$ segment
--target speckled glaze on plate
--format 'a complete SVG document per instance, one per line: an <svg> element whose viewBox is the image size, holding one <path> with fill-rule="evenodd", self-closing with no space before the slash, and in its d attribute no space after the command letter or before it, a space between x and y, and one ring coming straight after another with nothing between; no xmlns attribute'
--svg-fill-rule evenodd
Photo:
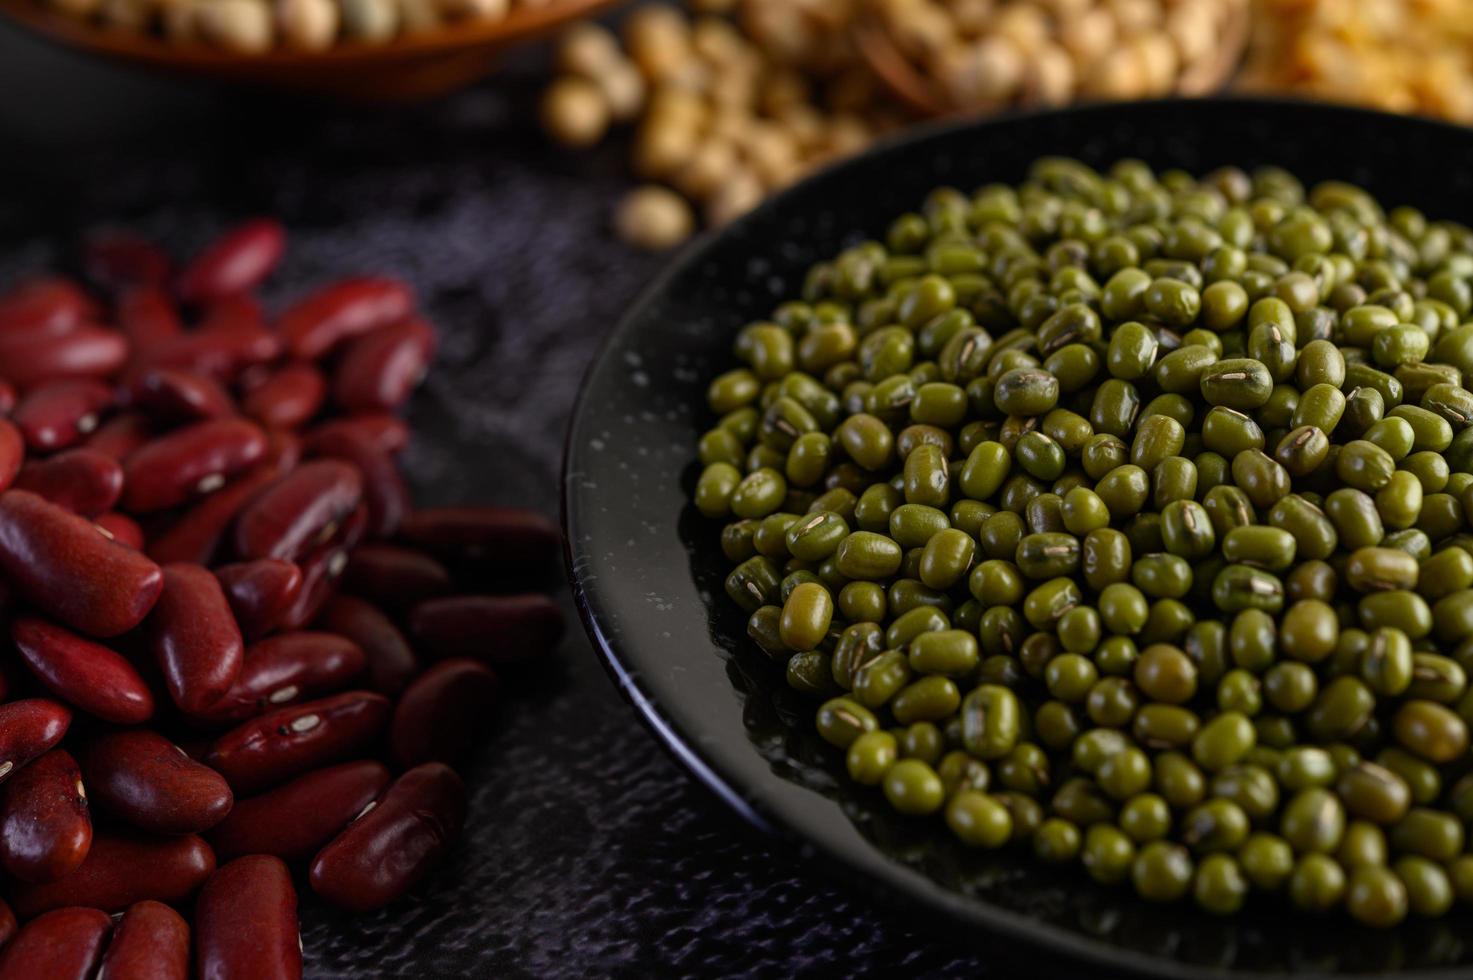
<svg viewBox="0 0 1473 980"><path fill-rule="evenodd" d="M744 618L721 591L727 566L718 544L719 523L706 521L687 504L696 474L695 439L714 422L703 404L706 381L732 365L731 340L738 328L796 294L805 268L859 239L881 236L890 220L942 183L969 190L988 181L1017 182L1037 156L1065 153L1102 166L1127 155L1200 173L1220 165L1281 164L1310 182L1334 177L1363 184L1386 205L1412 204L1434 217L1473 220L1473 130L1364 111L1260 100L1209 100L1088 107L939 128L887 145L805 181L685 252L644 294L614 330L588 375L568 438L563 500L570 572L583 621L615 682L662 742L697 778L755 826L793 842L795 851L954 937L969 937L1005 959L1109 973L1189 978L1293 973L1300 977L1407 972L1419 977L1468 977L1473 966L1473 918L1462 912L1436 922L1411 921L1386 933L1357 928L1343 917L1312 919L1260 898L1241 916L1222 921L1188 908L1149 906L1124 889L1097 888L1078 868L1048 869L1019 852L972 853L952 843L940 823L897 818L877 794L842 778L842 757L813 734L814 703L787 689L782 673L745 638Z"/></svg>

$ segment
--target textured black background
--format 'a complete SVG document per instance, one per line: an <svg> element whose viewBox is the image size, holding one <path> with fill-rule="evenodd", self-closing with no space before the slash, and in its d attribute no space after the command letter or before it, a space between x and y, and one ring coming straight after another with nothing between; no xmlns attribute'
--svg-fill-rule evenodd
<svg viewBox="0 0 1473 980"><path fill-rule="evenodd" d="M0 26L0 280L65 259L75 231L100 221L138 226L183 252L235 217L262 211L280 213L295 229L287 270L273 289L282 297L333 274L389 268L413 279L444 335L441 362L413 411L421 436L408 458L423 499L522 502L554 514L561 439L577 384L601 337L662 261L621 247L608 232L608 211L625 183L619 145L576 157L548 149L532 123L533 75L521 69L439 104L404 110L364 112L286 101L260 101L181 82L115 72L42 47ZM354 919L306 902L302 920L309 975L542 977L724 975L1001 975L996 951L983 956L897 922L898 911L852 899L789 852L774 849L714 801L670 761L616 693L576 626L559 649L556 666L526 679L470 773L473 795L467 838L432 884L379 915Z"/></svg>

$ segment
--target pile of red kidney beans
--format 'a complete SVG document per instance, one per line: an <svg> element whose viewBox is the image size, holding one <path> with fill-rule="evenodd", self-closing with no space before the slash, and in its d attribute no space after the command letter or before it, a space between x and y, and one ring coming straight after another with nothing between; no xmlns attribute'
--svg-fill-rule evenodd
<svg viewBox="0 0 1473 980"><path fill-rule="evenodd" d="M484 730L503 670L547 653L563 630L557 605L532 589L549 581L559 550L558 530L535 513L491 506L415 510L395 460L410 434L395 414L425 375L437 342L406 284L373 275L328 284L268 316L252 293L283 257L286 236L277 222L260 218L235 227L178 269L158 247L125 233L96 233L83 246L84 284L66 277L31 279L0 295L0 632L0 890L0 978L275 978L301 975L296 882L347 910L374 910L402 896L442 861L465 823L466 791L456 770Z"/></svg>

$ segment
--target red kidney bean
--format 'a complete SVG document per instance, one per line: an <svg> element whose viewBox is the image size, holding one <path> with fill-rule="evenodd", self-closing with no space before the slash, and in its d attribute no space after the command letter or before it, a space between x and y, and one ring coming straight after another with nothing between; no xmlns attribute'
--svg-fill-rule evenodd
<svg viewBox="0 0 1473 980"><path fill-rule="evenodd" d="M383 277L363 277L342 280L308 295L286 310L276 325L294 355L305 360L316 360L329 352L340 342L392 324L411 314L414 302L412 293L408 286L400 281Z"/></svg>
<svg viewBox="0 0 1473 980"><path fill-rule="evenodd" d="M399 417L385 413L371 413L326 421L309 430L305 437L305 450L312 454L320 454L321 447L340 436L347 435L361 438L381 452L396 456L408 444L409 434L408 426Z"/></svg>
<svg viewBox="0 0 1473 980"><path fill-rule="evenodd" d="M262 795L238 800L228 816L207 835L209 840L221 860L244 854L270 854L289 862L308 859L373 802L390 782L390 771L378 761L362 760L317 770L298 777Z"/></svg>
<svg viewBox="0 0 1473 980"><path fill-rule="evenodd" d="M18 400L18 394L13 384L4 378L0 378L0 415L7 414L12 411Z"/></svg>
<svg viewBox="0 0 1473 980"><path fill-rule="evenodd" d="M563 632L563 617L554 601L542 594L529 594L507 596L454 596L427 600L412 608L408 618L409 631L420 646L437 657L471 657L498 667L526 662L552 650Z"/></svg>
<svg viewBox="0 0 1473 980"><path fill-rule="evenodd" d="M303 582L302 570L293 563L277 559L262 559L253 561L224 565L215 569L214 573L220 581L244 637L249 640L261 637L276 629L301 594Z"/></svg>
<svg viewBox="0 0 1473 980"><path fill-rule="evenodd" d="M163 573L156 564L137 551L108 538L90 522L26 491L11 489L0 495L0 570L27 600L63 623L86 634L101 637L115 636L135 627L153 607L163 587Z"/></svg>
<svg viewBox="0 0 1473 980"><path fill-rule="evenodd" d="M168 339L150 348L139 360L139 367L156 366L182 368L208 375L222 381L232 381L246 369L278 359L282 352L282 340L264 325L255 301L236 295L214 303L206 310L201 326L193 332Z"/></svg>
<svg viewBox="0 0 1473 980"><path fill-rule="evenodd" d="M487 729L500 686L498 677L484 665L470 659L455 658L437 663L414 680L399 699L390 724L389 743L394 763L407 769L428 761L457 765L467 757L477 737Z"/></svg>
<svg viewBox="0 0 1473 980"><path fill-rule="evenodd" d="M275 480L280 473L270 464L263 464L197 502L168 528L150 539L146 550L154 560L164 563L183 561L208 564L219 549L220 542L240 511L262 488Z"/></svg>
<svg viewBox="0 0 1473 980"><path fill-rule="evenodd" d="M338 460L323 460L305 464L280 478L266 489L241 512L235 527L236 553L246 559L271 557L292 560L300 558L311 548L329 539L358 504L362 496L362 479L356 467Z"/></svg>
<svg viewBox="0 0 1473 980"><path fill-rule="evenodd" d="M154 715L154 699L146 683L127 659L115 651L41 619L23 616L12 624L11 634L21 658L30 670L54 695L88 714L116 724L139 724Z"/></svg>
<svg viewBox="0 0 1473 980"><path fill-rule="evenodd" d="M391 608L405 608L425 599L446 595L452 591L451 577L444 565L423 552L381 542L371 542L361 546L352 552L342 584L349 591Z"/></svg>
<svg viewBox="0 0 1473 980"><path fill-rule="evenodd" d="M64 334L54 335L37 333L11 334L0 333L0 364L4 364L8 380L22 389L29 389L41 383L61 378L84 377L108 377L118 373L128 358L128 341L119 331L82 324Z"/></svg>
<svg viewBox="0 0 1473 980"><path fill-rule="evenodd" d="M393 457L377 449L363 437L352 433L341 432L316 438L314 442L314 455L344 460L354 465L362 477L364 499L368 506L369 532L375 538L391 537L412 509L412 498Z"/></svg>
<svg viewBox="0 0 1473 980"><path fill-rule="evenodd" d="M135 451L124 461L125 477L124 506L133 513L144 513L177 506L195 497L217 491L232 477L259 462L267 451L267 436L257 425L244 419L230 418L199 422L164 436Z"/></svg>
<svg viewBox="0 0 1473 980"><path fill-rule="evenodd" d="M404 772L377 802L320 851L312 863L309 880L314 890L330 903L355 911L368 911L387 905L420 882L447 853L463 827L466 807L465 790L461 779L448 765L429 763Z"/></svg>
<svg viewBox="0 0 1473 980"><path fill-rule="evenodd" d="M250 292L236 292L213 299L204 307L199 323L199 330L203 332L233 328L266 329L265 313L261 301ZM273 349L273 357L282 352L278 337Z"/></svg>
<svg viewBox="0 0 1473 980"><path fill-rule="evenodd" d="M163 288L154 284L145 284L124 290L116 302L115 317L118 326L133 345L136 353L149 352L183 334L183 323L173 300Z"/></svg>
<svg viewBox="0 0 1473 980"><path fill-rule="evenodd" d="M43 698L29 698L0 704L0 783L12 775L16 771L55 746L67 732L71 719L71 713L63 704Z"/></svg>
<svg viewBox="0 0 1473 980"><path fill-rule="evenodd" d="M368 685L371 689L390 696L399 694L418 671L418 663L414 653L397 627L391 620L371 604L357 597L338 594L328 602L317 622L320 627L347 637L359 646L365 655Z"/></svg>
<svg viewBox="0 0 1473 980"><path fill-rule="evenodd" d="M196 907L196 966L200 980L296 980L302 976L302 955L297 912L297 898L289 870L279 858L267 855L247 855L219 867L202 889Z"/></svg>
<svg viewBox="0 0 1473 980"><path fill-rule="evenodd" d="M86 795L78 765L68 752L55 748L41 756L16 773L0 790L0 862L8 874L20 880L37 883L57 880L78 868L90 849L93 833Z"/></svg>
<svg viewBox="0 0 1473 980"><path fill-rule="evenodd" d="M493 561L500 565L514 569L535 568L539 570L557 562L563 538L557 526L537 512L523 509L491 506L459 506L420 510L407 517L397 536L403 540L448 560L475 562Z"/></svg>
<svg viewBox="0 0 1473 980"><path fill-rule="evenodd" d="M162 284L169 280L173 265L167 254L159 246L136 234L125 230L105 229L90 233L82 245L82 264L88 278L104 288L114 289L140 284Z"/></svg>
<svg viewBox="0 0 1473 980"><path fill-rule="evenodd" d="M24 439L19 429L7 419L0 418L0 492L11 486L22 467L25 456Z"/></svg>
<svg viewBox="0 0 1473 980"><path fill-rule="evenodd" d="M323 607L336 594L338 582L347 565L351 547L346 538L358 536L353 530L354 525L361 527L360 515L364 513L362 507L351 515L344 529L347 534L310 552L300 563L303 575L303 586L298 598L282 617L280 629L293 630L303 628L317 618Z"/></svg>
<svg viewBox="0 0 1473 980"><path fill-rule="evenodd" d="M95 908L70 907L56 909L27 923L0 954L0 980L90 980L112 927L112 920L106 913Z"/></svg>
<svg viewBox="0 0 1473 980"><path fill-rule="evenodd" d="M15 334L60 334L68 332L86 321L93 320L101 313L98 306L74 281L61 277L41 277L22 283L0 296L0 333Z"/></svg>
<svg viewBox="0 0 1473 980"><path fill-rule="evenodd" d="M177 905L190 899L216 867L213 851L200 837L193 835L162 837L98 829L86 858L74 872L51 883L16 884L11 888L13 905L21 918L28 918L53 909L80 904L116 912L145 899Z"/></svg>
<svg viewBox="0 0 1473 980"><path fill-rule="evenodd" d="M42 452L52 452L75 444L98 427L102 412L113 405L115 400L112 389L107 385L93 379L65 379L36 386L16 406L12 419L20 428L29 448Z"/></svg>
<svg viewBox="0 0 1473 980"><path fill-rule="evenodd" d="M219 581L204 566L188 563L172 563L163 567L164 585L158 602L148 619L149 641L173 701L186 713L199 713L221 699L236 681L243 665L243 640Z"/></svg>
<svg viewBox="0 0 1473 980"><path fill-rule="evenodd" d="M98 516L93 520L96 526L110 535L115 541L141 551L145 542L144 532L137 522L121 512L109 511Z"/></svg>
<svg viewBox="0 0 1473 980"><path fill-rule="evenodd" d="M224 775L237 795L254 793L277 784L303 772L351 757L379 738L389 717L390 703L384 696L369 691L354 691L277 710L244 723L217 739L203 761Z"/></svg>
<svg viewBox="0 0 1473 980"><path fill-rule="evenodd" d="M410 317L396 324L380 328L349 343L334 373L333 395L336 403L351 412L392 411L402 406L425 375L436 348L435 332L426 320Z"/></svg>
<svg viewBox="0 0 1473 980"><path fill-rule="evenodd" d="M240 677L225 697L196 717L213 722L237 723L296 702L341 690L363 670L364 654L352 641L332 633L307 631L276 634L247 647Z"/></svg>
<svg viewBox="0 0 1473 980"><path fill-rule="evenodd" d="M275 428L267 431L268 447L264 462L274 467L279 474L284 474L295 469L301 461L302 453L302 443L296 433L285 429Z"/></svg>
<svg viewBox="0 0 1473 980"><path fill-rule="evenodd" d="M126 392L130 404L143 410L155 418L169 422L190 422L235 415L235 404L228 392L211 376L178 368L155 367L146 369L134 376Z"/></svg>
<svg viewBox="0 0 1473 980"><path fill-rule="evenodd" d="M120 462L133 452L152 440L155 434L147 417L137 412L123 412L106 421L84 441L84 448L92 449L114 458Z"/></svg>
<svg viewBox="0 0 1473 980"><path fill-rule="evenodd" d="M246 221L230 229L200 251L181 271L175 283L176 292L186 302L199 303L252 289L265 279L278 263L285 249L285 230L278 221L266 217Z"/></svg>
<svg viewBox="0 0 1473 980"><path fill-rule="evenodd" d="M168 905L153 900L146 900L131 905L118 921L103 958L97 980L188 980L190 964L190 929L184 919Z"/></svg>
<svg viewBox="0 0 1473 980"><path fill-rule="evenodd" d="M221 774L189 758L182 749L155 732L138 729L108 733L93 740L83 756L85 780L97 805L136 828L158 834L198 833L216 825L230 812L234 797Z"/></svg>
<svg viewBox="0 0 1473 980"><path fill-rule="evenodd" d="M94 518L113 507L121 497L124 481L123 468L116 459L92 449L78 448L64 451L48 458L30 461L23 466L12 486L33 493L67 510L85 517Z"/></svg>
<svg viewBox="0 0 1473 980"><path fill-rule="evenodd" d="M243 412L265 426L287 429L296 429L313 417L322 407L326 394L326 381L322 374L314 365L307 363L293 363L282 368L249 391L242 401Z"/></svg>

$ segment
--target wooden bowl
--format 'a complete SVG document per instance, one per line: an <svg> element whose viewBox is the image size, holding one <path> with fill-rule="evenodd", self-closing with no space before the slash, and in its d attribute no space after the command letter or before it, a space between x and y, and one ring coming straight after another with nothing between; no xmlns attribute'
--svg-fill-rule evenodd
<svg viewBox="0 0 1473 980"><path fill-rule="evenodd" d="M38 0L0 0L0 13L52 42L113 60L150 69L264 87L324 95L354 101L411 101L446 93L483 77L501 52L616 4L619 0L552 0L538 7L514 7L507 17L494 21L466 21L380 43L344 42L317 53L278 48L258 55L240 55L201 43L174 43L155 35L102 26L48 9Z"/></svg>
<svg viewBox="0 0 1473 980"><path fill-rule="evenodd" d="M958 106L896 46L891 36L874 12L856 18L852 31L856 46L871 70L896 99L918 114L935 117L970 114L1014 108L1038 107L1042 104L1037 94L1025 88L1016 100L997 104ZM1250 9L1246 0L1240 0L1230 8L1229 19L1218 39L1218 44L1213 56L1195 64L1179 76L1173 91L1159 95L1199 96L1209 94L1222 88L1238 67L1246 48L1250 30Z"/></svg>

